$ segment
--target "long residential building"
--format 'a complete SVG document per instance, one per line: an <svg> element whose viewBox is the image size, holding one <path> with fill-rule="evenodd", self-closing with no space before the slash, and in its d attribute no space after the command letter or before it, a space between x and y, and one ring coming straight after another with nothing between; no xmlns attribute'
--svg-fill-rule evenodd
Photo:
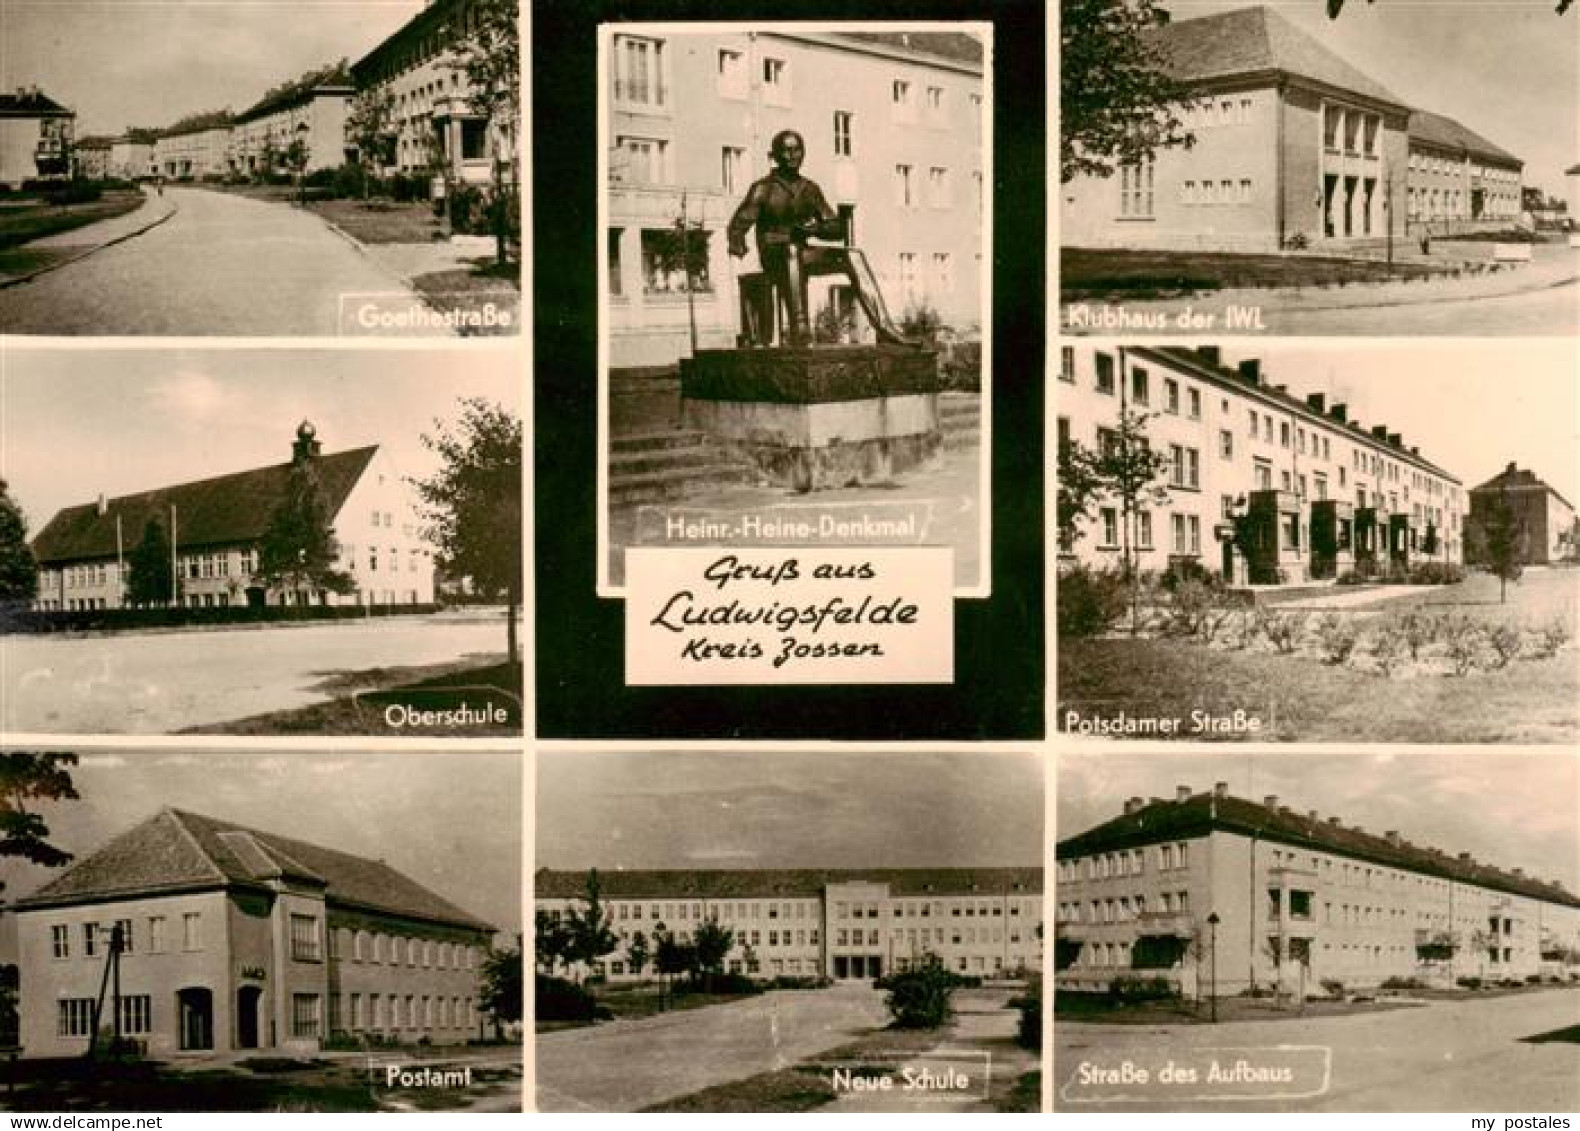
<svg viewBox="0 0 1580 1131"><path fill-rule="evenodd" d="M228 164L236 172L273 171L286 165L286 153L297 140L305 147L303 172L337 167L347 160L346 123L354 91L348 71L343 64L310 73L275 90L233 119Z"/></svg>
<svg viewBox="0 0 1580 1131"><path fill-rule="evenodd" d="M231 170L231 141L233 116L227 109L191 115L160 131L153 145L152 160L156 175L173 180L197 180L221 177Z"/></svg>
<svg viewBox="0 0 1580 1131"><path fill-rule="evenodd" d="M171 567L176 576L176 603L187 608L311 604L412 605L433 602L434 552L422 535L410 488L377 445L324 455L314 427L305 421L298 427L289 462L69 507L56 514L32 541L39 568L35 608L48 611L117 608L126 606L130 556L151 526L158 526L172 549ZM293 472L301 470L316 480L327 519L340 549L338 567L351 576L355 590L349 594L284 590L258 578L260 543L275 513L290 495Z"/></svg>
<svg viewBox="0 0 1580 1131"><path fill-rule="evenodd" d="M1270 6L1255 6L1165 23L1147 35L1187 99L1173 109L1193 143L1160 148L1148 161L1122 165L1111 177L1080 176L1062 185L1061 241L1067 246L1193 248L1248 251L1375 246L1425 227L1437 233L1503 226L1518 213L1522 161L1450 118L1420 110L1307 34Z"/></svg>
<svg viewBox="0 0 1580 1131"><path fill-rule="evenodd" d="M1500 523L1509 523L1516 541L1517 559L1521 564L1542 565L1580 558L1580 532L1574 507L1565 497L1530 470L1520 468L1511 460L1502 472L1470 490L1466 533L1467 555L1472 561L1487 561L1487 531Z"/></svg>
<svg viewBox="0 0 1580 1131"><path fill-rule="evenodd" d="M732 262L724 229L749 186L770 171L769 144L779 130L797 130L807 146L803 174L820 186L829 204L845 219L848 241L864 252L895 319L911 308L930 307L949 326L968 336L982 327L984 204L988 120L982 103L988 46L972 33L827 34L810 32L665 31L661 25L616 27L603 43L608 166L606 172L605 289L610 365L615 368L669 365L691 352L691 320L702 348L733 346L739 328L737 274L758 271L755 254ZM835 326L848 317L863 331L849 286L834 276L810 279L810 310ZM682 218L690 228L692 270L674 244Z"/></svg>
<svg viewBox="0 0 1580 1131"><path fill-rule="evenodd" d="M1173 798L1128 798L1116 817L1057 843L1055 962L1059 988L1100 991L1121 977L1167 978L1186 993L1228 995L1254 987L1316 992L1323 981L1339 982L1347 989L1372 987L1392 978L1452 983L1456 978L1525 979L1535 976L1568 977L1580 968L1580 899L1558 883L1407 841L1398 831L1370 832L1313 811L1297 812L1272 795L1257 802L1232 796L1222 782L1202 793L1179 785Z"/></svg>
<svg viewBox="0 0 1580 1131"><path fill-rule="evenodd" d="M617 949L597 962L595 972L620 982L651 976L651 969L636 969L629 952L632 939L641 932L651 949L655 930L667 930L686 942L703 922L713 921L734 932L725 970L758 978L793 976L862 980L906 970L925 955L936 955L954 972L986 976L1009 976L1040 968L1043 885L1041 868L929 869L598 871L602 898L619 941ZM535 876L536 907L555 918L585 905L587 873L541 869Z"/></svg>
<svg viewBox="0 0 1580 1131"><path fill-rule="evenodd" d="M1123 414L1142 415L1146 444L1168 457L1163 502L1147 499L1130 514L1119 497L1098 499L1086 519L1058 535L1062 564L1120 565L1127 549L1138 568L1159 572L1191 562L1234 582L1269 583L1333 579L1350 570L1404 568L1418 561L1462 562L1466 497L1460 479L1437 466L1386 423L1364 427L1321 390L1295 395L1252 359L1226 368L1217 348L1065 346L1062 350L1056 405L1059 445L1076 443L1095 453L1116 444Z"/></svg>
<svg viewBox="0 0 1580 1131"><path fill-rule="evenodd" d="M482 1036L479 977L495 929L382 862L196 814L169 808L114 838L32 894L11 904L17 919L22 1053L28 1058L80 1056L119 1012L119 1032L154 1054L207 1053L255 1049L315 1053L330 1038L366 1038L403 1043L454 1043ZM118 976L106 977L111 962L118 963Z"/></svg>

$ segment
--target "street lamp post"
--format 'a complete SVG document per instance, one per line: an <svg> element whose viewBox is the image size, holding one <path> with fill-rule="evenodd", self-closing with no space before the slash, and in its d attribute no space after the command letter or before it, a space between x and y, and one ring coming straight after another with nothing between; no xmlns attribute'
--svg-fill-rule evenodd
<svg viewBox="0 0 1580 1131"><path fill-rule="evenodd" d="M1209 994L1210 1020L1212 1024L1217 1022L1216 965L1216 929L1221 919L1215 911L1210 912L1206 920L1209 926L1210 937Z"/></svg>

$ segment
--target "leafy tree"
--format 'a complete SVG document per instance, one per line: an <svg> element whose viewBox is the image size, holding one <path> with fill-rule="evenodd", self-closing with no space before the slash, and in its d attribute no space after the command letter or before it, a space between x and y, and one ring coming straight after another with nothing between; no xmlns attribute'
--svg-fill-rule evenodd
<svg viewBox="0 0 1580 1131"><path fill-rule="evenodd" d="M652 956L649 942L646 935L638 929L627 943L626 952L632 973L639 975L644 972Z"/></svg>
<svg viewBox="0 0 1580 1131"><path fill-rule="evenodd" d="M1067 183L1079 175L1108 177L1122 164L1148 161L1157 149L1176 145L1191 146L1194 141L1177 114L1178 107L1189 100L1185 91L1167 75L1165 54L1149 33L1165 21L1151 0L1063 0L1061 20L1061 182Z"/></svg>
<svg viewBox="0 0 1580 1131"><path fill-rule="evenodd" d="M299 191L299 201L305 204L305 185L301 179L310 158L310 148L304 137L298 136L292 140L284 151L283 158L285 165L297 179Z"/></svg>
<svg viewBox="0 0 1580 1131"><path fill-rule="evenodd" d="M502 1024L522 1021L524 1002L524 981L522 936L517 934L514 948L499 950L491 949L484 961L481 971L480 1003L494 1020L497 1030Z"/></svg>
<svg viewBox="0 0 1580 1131"><path fill-rule="evenodd" d="M498 143L490 145L493 171L493 199L490 205L496 239L497 262L502 266L507 263L512 211L515 207L514 194L506 189L506 161L512 159L520 113L520 42L517 0L477 0L467 7L467 25L448 28L453 44L453 56L448 65L465 76L469 88L468 101L472 110L482 117Z"/></svg>
<svg viewBox="0 0 1580 1131"><path fill-rule="evenodd" d="M1507 583L1520 579L1523 571L1521 561L1527 546L1527 534L1523 523L1509 501L1506 490L1501 489L1490 501L1480 524L1481 550L1488 569L1500 582L1500 603L1506 602Z"/></svg>
<svg viewBox="0 0 1580 1131"><path fill-rule="evenodd" d="M172 548L162 524L151 518L146 522L141 539L131 552L127 561L126 601L136 607L167 605L176 597L172 561Z"/></svg>
<svg viewBox="0 0 1580 1131"><path fill-rule="evenodd" d="M394 98L388 88L381 87L361 91L352 102L345 126L346 138L356 148L358 163L368 175L363 178L363 197L367 198L372 177L390 162L391 128L394 112Z"/></svg>
<svg viewBox="0 0 1580 1131"><path fill-rule="evenodd" d="M1083 525L1090 516L1091 509L1105 492L1105 484L1101 474L1097 455L1075 439L1061 439L1057 456L1057 514L1056 519L1059 549L1063 552L1073 552L1075 544L1084 534Z"/></svg>
<svg viewBox="0 0 1580 1131"><path fill-rule="evenodd" d="M542 909L535 913L534 930L535 962L537 969L553 974L559 965L568 961L566 956L570 945L570 933L567 923L560 917Z"/></svg>
<svg viewBox="0 0 1580 1131"><path fill-rule="evenodd" d="M330 524L330 515L315 456L298 459L289 472L286 493L277 506L260 541L258 577L266 586L286 592L348 595L356 590L355 580L336 566L341 551Z"/></svg>
<svg viewBox="0 0 1580 1131"><path fill-rule="evenodd" d="M49 843L50 830L44 817L30 808L36 803L79 799L68 768L77 764L77 754L64 752L0 751L0 857L19 857L33 864L50 868L63 867L73 859L72 854Z"/></svg>
<svg viewBox="0 0 1580 1131"><path fill-rule="evenodd" d="M911 970L890 976L886 1003L897 1029L937 1029L948 1020L952 1012L950 1000L956 982L937 954L927 953L920 958Z"/></svg>
<svg viewBox="0 0 1580 1131"><path fill-rule="evenodd" d="M431 540L440 548L440 565L455 575L470 577L483 592L504 593L507 603L507 646L510 663L519 663L516 617L522 586L522 504L523 434L520 420L505 409L478 397L463 400L461 420L453 428L440 422L435 436L423 435L423 443L443 459L443 467L430 479L414 481Z"/></svg>
<svg viewBox="0 0 1580 1131"><path fill-rule="evenodd" d="M586 906L570 910L567 922L569 941L565 954L566 961L573 964L579 963L589 967L600 958L616 949L618 940L610 925L612 919L601 898L601 885L596 868L588 872L583 899Z"/></svg>
<svg viewBox="0 0 1580 1131"><path fill-rule="evenodd" d="M32 600L37 590L37 565L28 541L26 521L20 508L10 496L6 481L0 477L0 602Z"/></svg>
<svg viewBox="0 0 1580 1131"><path fill-rule="evenodd" d="M1121 506L1122 557L1125 576L1130 580L1132 631L1136 628L1139 578L1134 561L1134 543L1137 514L1167 502L1168 492L1160 483L1170 467L1169 457L1151 447L1146 433L1147 415L1126 406L1121 412L1117 428L1104 434L1094 466L1104 497L1117 499Z"/></svg>
<svg viewBox="0 0 1580 1131"><path fill-rule="evenodd" d="M697 927L693 937L696 969L701 975L705 988L711 987L712 976L722 972L725 960L734 942L734 933L732 929L723 926L715 919L709 919Z"/></svg>

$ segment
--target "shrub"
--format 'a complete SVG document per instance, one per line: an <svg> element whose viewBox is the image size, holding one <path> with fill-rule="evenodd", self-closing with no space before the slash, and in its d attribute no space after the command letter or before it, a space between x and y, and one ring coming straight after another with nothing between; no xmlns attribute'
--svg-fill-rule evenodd
<svg viewBox="0 0 1580 1131"><path fill-rule="evenodd" d="M833 984L833 979L825 976L802 976L780 975L775 977L767 984L767 988L778 990L807 990L827 988Z"/></svg>
<svg viewBox="0 0 1580 1131"><path fill-rule="evenodd" d="M930 958L917 968L889 978L886 1002L895 1027L905 1029L934 1029L944 1024L951 1015L950 997L954 986L952 977L936 958Z"/></svg>
<svg viewBox="0 0 1580 1131"><path fill-rule="evenodd" d="M1124 1005L1176 999L1179 995L1178 988L1169 979L1159 976L1122 975L1109 982L1108 992L1110 1000L1115 1004Z"/></svg>
<svg viewBox="0 0 1580 1131"><path fill-rule="evenodd" d="M1477 976L1461 976L1455 979L1457 985L1463 988L1471 990L1479 990L1483 983L1481 978Z"/></svg>
<svg viewBox="0 0 1580 1131"><path fill-rule="evenodd" d="M1427 988L1422 981L1413 977L1390 976L1380 984L1380 988L1386 990L1415 990Z"/></svg>
<svg viewBox="0 0 1580 1131"><path fill-rule="evenodd" d="M335 168L324 167L305 174L302 179L302 183L305 187L314 188L329 188L335 185L339 170Z"/></svg>
<svg viewBox="0 0 1580 1131"><path fill-rule="evenodd" d="M1107 630L1123 616L1127 607L1127 585L1119 569L1095 569L1079 566L1058 577L1056 582L1057 632L1060 637L1075 638L1097 635Z"/></svg>
<svg viewBox="0 0 1580 1131"><path fill-rule="evenodd" d="M487 231L483 194L478 187L464 183L451 186L447 201L452 229L458 233L474 233Z"/></svg>
<svg viewBox="0 0 1580 1131"><path fill-rule="evenodd" d="M1568 641L1570 636L1569 629L1562 619L1556 617L1550 621L1537 627L1534 631L1535 654L1537 658L1548 658L1556 654Z"/></svg>
<svg viewBox="0 0 1580 1131"><path fill-rule="evenodd" d="M1420 650L1434 641L1441 631L1442 625L1437 618L1412 610L1400 614L1394 621L1401 640L1408 651L1412 661L1419 659Z"/></svg>
<svg viewBox="0 0 1580 1131"><path fill-rule="evenodd" d="M1519 656L1523 642L1523 635L1517 627L1507 624L1499 624L1485 630L1483 636L1494 659L1493 666L1494 670L1502 669Z"/></svg>
<svg viewBox="0 0 1580 1131"><path fill-rule="evenodd" d="M1329 997L1342 998L1345 993L1345 987L1343 982L1336 979L1322 979L1319 983L1324 991Z"/></svg>
<svg viewBox="0 0 1580 1131"><path fill-rule="evenodd" d="M1294 653L1305 628L1306 619L1303 614L1284 612L1260 607L1254 617L1254 629L1280 654Z"/></svg>
<svg viewBox="0 0 1580 1131"><path fill-rule="evenodd" d="M1485 633L1481 627L1467 617L1457 617L1444 621L1443 636L1448 656L1456 675L1463 676L1470 674L1480 665L1485 649Z"/></svg>
<svg viewBox="0 0 1580 1131"><path fill-rule="evenodd" d="M45 199L50 204L60 206L95 202L101 198L102 191L98 183L84 180L75 180L62 183L51 183L44 193Z"/></svg>
<svg viewBox="0 0 1580 1131"><path fill-rule="evenodd" d="M390 180L389 185L390 193L397 202L425 201L429 199L429 179L417 174L396 173Z"/></svg>
<svg viewBox="0 0 1580 1131"><path fill-rule="evenodd" d="M1042 993L1040 984L1011 1003L1019 1010L1016 1043L1027 1049L1040 1052L1042 1045Z"/></svg>
<svg viewBox="0 0 1580 1131"><path fill-rule="evenodd" d="M1352 618L1337 613L1329 612L1317 619L1316 626L1317 637L1326 662L1336 665L1342 665L1348 660L1359 640L1359 630Z"/></svg>
<svg viewBox="0 0 1580 1131"><path fill-rule="evenodd" d="M686 980L676 984L674 992L678 994L705 992L710 994L737 995L759 994L765 990L764 985L743 974L737 973L714 972L710 973L692 973Z"/></svg>
<svg viewBox="0 0 1580 1131"><path fill-rule="evenodd" d="M1414 585L1445 585L1456 584L1466 579L1463 567L1452 563L1422 562L1410 567L1407 574L1408 583Z"/></svg>
<svg viewBox="0 0 1580 1131"><path fill-rule="evenodd" d="M1538 985L1543 983L1543 977L1540 973L1527 975L1524 980L1525 984L1532 985Z"/></svg>
<svg viewBox="0 0 1580 1131"><path fill-rule="evenodd" d="M1166 635L1185 637L1203 634L1206 619L1217 603L1216 595L1209 585L1199 580L1176 581L1171 588L1168 584L1165 576L1164 588L1171 591L1164 609L1163 631Z"/></svg>
<svg viewBox="0 0 1580 1131"><path fill-rule="evenodd" d="M592 1021L598 1019L601 1009L592 994L583 987L565 979L539 973L535 979L534 1001L537 1019L545 1021Z"/></svg>

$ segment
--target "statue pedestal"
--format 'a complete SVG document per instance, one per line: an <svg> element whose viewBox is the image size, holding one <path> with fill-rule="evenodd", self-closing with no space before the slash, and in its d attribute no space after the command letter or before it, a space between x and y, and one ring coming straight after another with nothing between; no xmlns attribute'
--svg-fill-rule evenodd
<svg viewBox="0 0 1580 1131"><path fill-rule="evenodd" d="M936 353L903 347L859 345L787 349L704 350L681 362L682 407L686 425L709 433L718 444L750 460L769 481L802 492L850 485L885 482L934 458L943 443L938 407L939 378Z"/></svg>

